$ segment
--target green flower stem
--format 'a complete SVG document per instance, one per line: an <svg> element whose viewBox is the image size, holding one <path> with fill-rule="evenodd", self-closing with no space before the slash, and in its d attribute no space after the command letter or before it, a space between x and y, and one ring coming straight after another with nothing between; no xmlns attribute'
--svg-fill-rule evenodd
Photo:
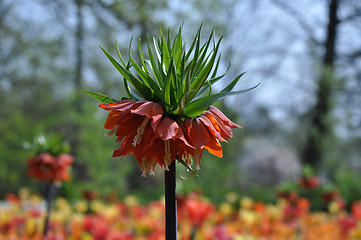
<svg viewBox="0 0 361 240"><path fill-rule="evenodd" d="M169 171L165 171L165 228L166 240L176 240L177 238L177 215L176 188L176 174L175 161L173 161L169 166Z"/></svg>

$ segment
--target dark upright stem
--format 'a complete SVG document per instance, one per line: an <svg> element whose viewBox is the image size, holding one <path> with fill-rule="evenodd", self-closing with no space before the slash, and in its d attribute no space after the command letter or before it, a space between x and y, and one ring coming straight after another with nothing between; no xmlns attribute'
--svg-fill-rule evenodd
<svg viewBox="0 0 361 240"><path fill-rule="evenodd" d="M49 228L49 222L51 210L51 206L53 195L53 191L54 189L53 184L52 182L48 182L46 186L46 190L45 194L46 200L46 215L44 229L44 236L46 236L48 232Z"/></svg>
<svg viewBox="0 0 361 240"><path fill-rule="evenodd" d="M176 194L176 174L175 161L173 161L169 166L169 171L165 171L165 228L166 240L176 240L177 238L177 217Z"/></svg>

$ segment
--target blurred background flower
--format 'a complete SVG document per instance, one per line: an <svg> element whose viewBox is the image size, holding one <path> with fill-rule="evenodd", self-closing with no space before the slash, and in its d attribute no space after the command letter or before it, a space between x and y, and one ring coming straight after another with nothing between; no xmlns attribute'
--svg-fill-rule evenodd
<svg viewBox="0 0 361 240"><path fill-rule="evenodd" d="M69 152L70 148L69 144L63 141L59 135L49 134L47 137L40 135L34 139L32 143L25 142L24 145L25 149L36 155L28 159L26 163L28 168L27 173L30 176L36 179L44 181L51 183L60 183L64 181L69 181L71 177L70 173L74 158L66 153Z"/></svg>

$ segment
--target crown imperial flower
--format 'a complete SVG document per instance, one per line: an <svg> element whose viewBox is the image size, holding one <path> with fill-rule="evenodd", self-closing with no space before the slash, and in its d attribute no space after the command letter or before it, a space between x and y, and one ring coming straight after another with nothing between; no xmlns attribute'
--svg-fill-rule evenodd
<svg viewBox="0 0 361 240"><path fill-rule="evenodd" d="M220 59L218 53L221 37L216 43L213 30L207 41L201 46L201 26L188 51L182 41L182 27L180 27L178 33L171 43L169 31L166 39L160 30L160 36L152 41L147 37L147 60L144 54L140 38L138 45L140 63L135 62L130 52L131 44L129 48L129 59L127 64L117 49L121 64L116 60L105 50L101 48L109 60L124 78L124 85L128 96L120 101L102 94L87 91L83 91L103 103L98 106L110 112L104 126L109 131L106 136L115 134L121 146L113 152L113 157L123 157L128 154L133 154L140 165L144 176L149 172L154 175L154 168L158 164L168 170L168 166L176 159L192 171L191 165L194 161L197 171L200 167L203 150L206 149L212 154L222 158L222 147L220 143L232 138L232 128L240 128L240 126L232 122L219 110L211 105L224 97L249 91L255 87L243 90L233 91L234 87L244 73L239 75L221 91L217 93L212 93L212 85L221 79L226 73L217 76Z"/></svg>
<svg viewBox="0 0 361 240"><path fill-rule="evenodd" d="M70 149L69 145L65 142L64 143L59 135L52 134L47 136L40 135L33 139L33 143L24 142L24 147L33 152L33 157L29 158L26 163L28 168L27 170L27 174L32 177L36 179L45 181L49 183L67 181L69 181L71 178L70 172L74 159L71 155L67 154Z"/></svg>
<svg viewBox="0 0 361 240"><path fill-rule="evenodd" d="M72 178L69 173L70 168L73 162L73 157L67 154L62 154L57 157L55 157L48 153L43 153L38 155L27 160L28 169L27 174L37 179L42 180L48 182L56 182L68 181Z"/></svg>

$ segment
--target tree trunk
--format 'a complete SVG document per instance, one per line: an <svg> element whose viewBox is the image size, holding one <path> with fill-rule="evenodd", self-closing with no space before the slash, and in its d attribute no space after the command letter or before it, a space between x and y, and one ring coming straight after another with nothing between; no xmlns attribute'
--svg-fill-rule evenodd
<svg viewBox="0 0 361 240"><path fill-rule="evenodd" d="M76 52L75 73L74 82L76 91L77 91L81 90L82 82L82 75L83 61L82 54L83 34L83 28L82 7L82 0L74 0L77 8L77 18L76 37L75 52Z"/></svg>
<svg viewBox="0 0 361 240"><path fill-rule="evenodd" d="M311 124L302 155L303 162L317 168L324 158L325 149L324 142L333 132L332 125L329 120L329 116L332 109L332 90L334 69L335 49L337 34L337 30L338 20L337 13L339 0L330 0L328 6L329 11L328 20L327 37L324 44L325 48L325 53L323 57L321 73L317 83L318 87L315 106L310 110L311 120Z"/></svg>

